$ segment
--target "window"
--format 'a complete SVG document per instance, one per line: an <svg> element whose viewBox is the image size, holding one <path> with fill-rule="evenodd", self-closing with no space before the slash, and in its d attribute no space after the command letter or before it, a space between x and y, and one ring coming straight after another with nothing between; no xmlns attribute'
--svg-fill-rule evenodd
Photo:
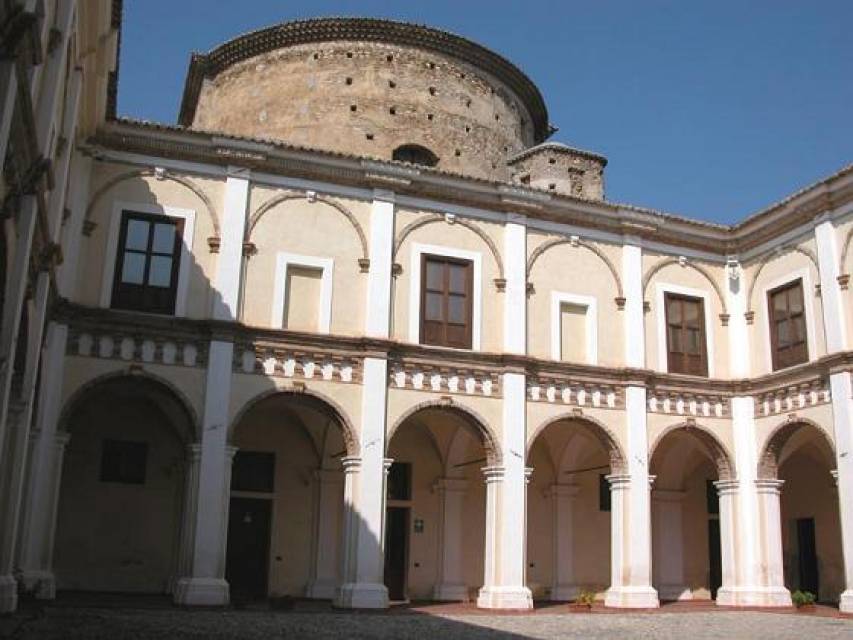
<svg viewBox="0 0 853 640"><path fill-rule="evenodd" d="M119 237L119 246L113 285L111 306L115 308L173 315L175 308L183 228L183 219L125 211L122 215Z"/></svg>
<svg viewBox="0 0 853 640"><path fill-rule="evenodd" d="M472 312L473 270L472 261L433 255L423 254L421 273L421 314L420 343L426 344L459 348L472 348Z"/></svg>
<svg viewBox="0 0 853 640"><path fill-rule="evenodd" d="M411 500L411 480L412 470L411 463L399 462L393 462L388 472L387 485L387 500L400 500L404 501Z"/></svg>
<svg viewBox="0 0 853 640"><path fill-rule="evenodd" d="M274 489L275 454L270 452L238 451L234 457L232 466L231 483L231 491L241 491L271 493Z"/></svg>
<svg viewBox="0 0 853 640"><path fill-rule="evenodd" d="M698 298L666 292L665 299L667 356L668 372L702 376L708 376L708 369L704 315L704 300Z"/></svg>
<svg viewBox="0 0 853 640"><path fill-rule="evenodd" d="M611 512L611 489L610 484L607 478L607 474L599 474L599 511L604 512Z"/></svg>
<svg viewBox="0 0 853 640"><path fill-rule="evenodd" d="M394 149L392 156L393 160L432 167L438 164L439 158L430 150L422 146L414 144L406 144Z"/></svg>
<svg viewBox="0 0 853 640"><path fill-rule="evenodd" d="M100 475L100 482L108 482L145 485L148 447L147 443L107 439L103 441Z"/></svg>
<svg viewBox="0 0 853 640"><path fill-rule="evenodd" d="M768 292L768 300L772 358L773 369L775 370L806 362L808 358L807 338L802 279L797 280L772 290Z"/></svg>
<svg viewBox="0 0 853 640"><path fill-rule="evenodd" d="M319 312L321 305L320 299L323 273L322 269L289 265L287 270L285 288L285 308L283 314L282 327L287 329L317 332L319 327Z"/></svg>

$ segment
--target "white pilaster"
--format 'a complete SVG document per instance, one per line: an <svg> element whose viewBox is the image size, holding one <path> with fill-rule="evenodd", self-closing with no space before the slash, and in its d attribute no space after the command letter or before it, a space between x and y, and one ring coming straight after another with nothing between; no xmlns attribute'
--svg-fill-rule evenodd
<svg viewBox="0 0 853 640"><path fill-rule="evenodd" d="M659 598L666 600L692 600L692 592L684 582L684 551L683 512L685 492L657 489L652 492L653 513L655 521L654 552Z"/></svg>
<svg viewBox="0 0 853 640"><path fill-rule="evenodd" d="M833 353L845 350L847 342L845 316L850 311L845 308L842 298L842 293L837 280L839 273L839 259L836 238L836 229L830 219L824 219L815 226L815 233L820 280L821 297L824 319L825 336L827 352Z"/></svg>
<svg viewBox="0 0 853 640"><path fill-rule="evenodd" d="M83 226L88 202L90 178L92 171L92 159L81 155L78 151L73 151L70 160L70 175L67 199L67 205L70 210L70 216L61 229L61 243L63 250L63 262L57 267L56 271L58 294L71 300L74 296L78 274L78 265L83 245Z"/></svg>
<svg viewBox="0 0 853 640"><path fill-rule="evenodd" d="M213 318L220 320L236 320L241 283L243 247L250 183L250 170L229 167L225 188L223 217L221 229L222 237L217 266L213 306Z"/></svg>
<svg viewBox="0 0 853 640"><path fill-rule="evenodd" d="M575 505L580 488L578 485L553 484L550 489L550 493L552 508L554 569L551 593L551 601L570 601L576 599L582 585L577 582L574 564L574 537Z"/></svg>
<svg viewBox="0 0 853 640"><path fill-rule="evenodd" d="M195 539L195 528L197 515L199 478L202 449L202 445L196 442L187 446L186 452L184 486L183 505L180 538L178 553L177 571L172 581L170 592L174 594L182 577L192 577L192 567Z"/></svg>
<svg viewBox="0 0 853 640"><path fill-rule="evenodd" d="M375 189L370 221L370 263L368 277L367 298L365 311L366 317L365 331L368 336L382 338L389 338L390 330L391 305L392 259L394 239L394 193Z"/></svg>
<svg viewBox="0 0 853 640"><path fill-rule="evenodd" d="M468 587L465 583L463 572L464 562L463 542L464 538L464 501L469 481L459 478L440 478L434 488L439 494L441 502L440 510L439 549L439 573L438 580L433 592L433 598L438 601L468 601Z"/></svg>
<svg viewBox="0 0 853 640"><path fill-rule="evenodd" d="M611 500L611 583L605 597L605 605L617 607L621 606L623 591L627 587L630 570L627 559L626 531L628 527L628 516L627 505L631 484L631 477L627 474L612 474L605 477L610 484Z"/></svg>
<svg viewBox="0 0 853 640"><path fill-rule="evenodd" d="M344 475L340 470L320 469L315 472L315 532L313 544L313 558L311 570L311 578L306 588L306 597L317 599L333 599L339 583L338 575L340 566L339 551L341 545L340 530L340 520L343 513L341 506L341 498L343 491Z"/></svg>
<svg viewBox="0 0 853 640"><path fill-rule="evenodd" d="M645 344L642 275L643 271L642 258L642 251L638 241L627 237L623 246L622 274L624 294L626 299L623 313L625 337L625 366L640 368L645 367Z"/></svg>
<svg viewBox="0 0 853 640"><path fill-rule="evenodd" d="M845 589L840 598L840 610L845 613L853 613L853 398L851 398L851 372L838 372L830 375L830 385L832 400L837 471L837 477L842 549L844 565Z"/></svg>
<svg viewBox="0 0 853 640"><path fill-rule="evenodd" d="M355 539L344 542L347 547L352 546L353 555L347 558L348 566L344 576L345 582L337 592L335 600L336 606L350 608L387 608L389 604L387 588L384 583L383 544L383 532L385 504L385 442L387 403L387 360L380 358L366 357L363 365L361 433L361 461L353 509L349 515L357 520L346 530Z"/></svg>
<svg viewBox="0 0 853 640"><path fill-rule="evenodd" d="M504 229L504 260L506 282L504 294L504 352L518 354L526 354L527 330L526 264L527 258L526 231L526 216L509 214Z"/></svg>

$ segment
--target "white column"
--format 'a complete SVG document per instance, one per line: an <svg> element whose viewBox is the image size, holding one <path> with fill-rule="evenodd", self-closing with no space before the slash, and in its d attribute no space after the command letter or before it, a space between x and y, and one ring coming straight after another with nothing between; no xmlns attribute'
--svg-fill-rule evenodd
<svg viewBox="0 0 853 640"><path fill-rule="evenodd" d="M760 526L762 530L764 544L762 550L762 589L768 593L768 599L764 606L791 606L790 594L784 585L784 575L780 499L781 488L785 481L777 479L760 479L756 481L759 504Z"/></svg>
<svg viewBox="0 0 853 640"><path fill-rule="evenodd" d="M482 469L486 486L485 540L484 541L484 573L483 586L478 597L478 606L484 590L493 588L497 583L497 558L499 554L499 509L500 493L504 472L504 468L500 466L489 466Z"/></svg>
<svg viewBox="0 0 853 640"><path fill-rule="evenodd" d="M433 592L433 598L438 601L468 601L468 587L464 579L464 553L463 549L464 533L464 500L469 481L461 478L439 478L434 488L440 495L439 572L438 580Z"/></svg>
<svg viewBox="0 0 853 640"><path fill-rule="evenodd" d="M551 601L568 601L576 599L581 587L576 578L574 563L574 537L575 505L580 487L572 484L555 484L550 487L550 494L552 507L554 568L552 580Z"/></svg>
<svg viewBox="0 0 853 640"><path fill-rule="evenodd" d="M184 486L182 517L176 574L173 579L169 593L174 593L181 578L192 576L192 566L195 536L195 528L198 504L198 492L202 445L196 442L187 446L186 452Z"/></svg>
<svg viewBox="0 0 853 640"><path fill-rule="evenodd" d="M606 602L607 606L647 608L658 606L657 592L651 587L651 541L650 482L648 470L648 440L646 416L646 390L644 386L628 385L625 390L625 409L627 444L627 475L630 479L630 490L622 496L626 519L611 531L615 541L623 546L621 555L622 567L612 569L621 573L620 580L613 583L607 593ZM626 238L623 247L623 278L626 301L624 312L625 348L626 367L645 368L645 346L642 272L642 252L638 239Z"/></svg>
<svg viewBox="0 0 853 640"><path fill-rule="evenodd" d="M386 359L378 357L366 357L363 362L360 439L361 449L358 478L346 491L352 491L353 506L348 518L355 519L345 527L347 538L344 543L348 554L344 562L343 582L335 597L335 606L351 608L385 608L389 605L387 588L384 584L384 569L383 540L385 509L385 443L387 423L387 402L388 368ZM374 193L370 226L370 255L365 312L365 334L372 337L388 338L390 334L392 261L394 234L394 196L392 192L376 189Z"/></svg>
<svg viewBox="0 0 853 640"><path fill-rule="evenodd" d="M683 505L686 493L682 491L655 489L652 495L655 523L654 548L655 566L657 570L658 593L661 599L670 600L692 600L692 592L684 580L684 556Z"/></svg>
<svg viewBox="0 0 853 640"><path fill-rule="evenodd" d="M315 473L315 532L313 546L313 555L310 580L306 588L306 597L317 599L333 599L339 583L338 575L340 566L339 555L341 545L340 520L342 515L341 498L343 493L344 475L340 470L318 469Z"/></svg>
<svg viewBox="0 0 853 640"><path fill-rule="evenodd" d="M343 585L354 583L356 579L357 535L359 524L359 518L356 506L356 498L359 488L359 479L361 467L361 459L356 456L346 456L342 460L344 479L344 490L342 548L340 556L340 584L336 589L334 598L335 604L343 602L342 591Z"/></svg>
<svg viewBox="0 0 853 640"><path fill-rule="evenodd" d="M851 375L848 371L830 374L830 385L833 413L833 425L836 457L841 535L845 574L845 590L840 597L840 611L853 614L853 458L850 454L853 450L853 400L851 396ZM839 274L839 262L836 236L837 231L829 218L824 218L817 224L815 231L820 277L822 302L827 348L828 353L844 351L847 347L846 314L850 313L849 306L845 305L837 279Z"/></svg>
<svg viewBox="0 0 853 640"><path fill-rule="evenodd" d="M0 61L0 158L6 158L11 126L17 94L18 82L16 70L16 61L13 59Z"/></svg>
<svg viewBox="0 0 853 640"><path fill-rule="evenodd" d="M627 561L627 547L625 540L628 520L627 499L631 485L631 476L626 474L612 474L605 477L610 484L611 500L611 584L605 596L605 606L621 606L621 595L628 583L629 575L629 569Z"/></svg>
<svg viewBox="0 0 853 640"><path fill-rule="evenodd" d="M486 571L492 575L493 581L484 583L477 601L478 607L508 609L532 609L532 595L525 578L526 538L526 378L524 373L502 373L502 427L501 447L503 474L499 492L495 553L491 559L496 565ZM506 353L524 354L526 350L526 261L527 257L525 216L509 214L504 229L504 257L506 285L504 294L504 349Z"/></svg>
<svg viewBox="0 0 853 640"><path fill-rule="evenodd" d="M731 592L732 587L736 584L737 575L736 570L736 551L737 535L735 519L735 514L738 491L738 480L722 480L714 482L719 498L719 516L722 576L721 577L721 585L717 592L716 602L721 605L726 604L720 600L723 595Z"/></svg>
<svg viewBox="0 0 853 640"><path fill-rule="evenodd" d="M191 574L180 579L175 590L175 602L185 605L226 605L229 601L229 588L225 578L225 563L231 468L231 463L235 450L228 446L228 432L234 347L232 342L211 340L209 347L204 409L202 421L201 457L199 464L196 513L193 534ZM212 313L215 320L236 321L241 283L243 242L249 195L249 171L229 166L225 187L221 246L217 266Z"/></svg>

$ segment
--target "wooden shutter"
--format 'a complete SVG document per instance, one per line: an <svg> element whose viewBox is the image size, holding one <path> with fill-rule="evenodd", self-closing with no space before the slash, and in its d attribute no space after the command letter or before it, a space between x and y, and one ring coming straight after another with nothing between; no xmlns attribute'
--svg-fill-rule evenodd
<svg viewBox="0 0 853 640"><path fill-rule="evenodd" d="M420 341L424 344L462 348L471 348L472 340L472 312L473 268L471 261L424 254L422 258L421 289L421 318Z"/></svg>
<svg viewBox="0 0 853 640"><path fill-rule="evenodd" d="M806 362L808 358L808 353L802 279L793 282L768 292L768 314L770 325L773 370L784 368Z"/></svg>
<svg viewBox="0 0 853 640"><path fill-rule="evenodd" d="M703 299L670 293L665 293L666 334L668 358L668 372L702 376L708 376L704 303Z"/></svg>

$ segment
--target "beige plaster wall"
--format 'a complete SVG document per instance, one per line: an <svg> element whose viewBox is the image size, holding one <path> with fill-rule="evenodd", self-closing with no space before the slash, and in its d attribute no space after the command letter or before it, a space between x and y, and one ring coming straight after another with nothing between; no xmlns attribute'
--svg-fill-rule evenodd
<svg viewBox="0 0 853 640"><path fill-rule="evenodd" d="M624 362L624 312L619 310L615 301L618 294L617 284L611 272L602 258L583 246L574 247L569 244L561 244L548 249L538 257L527 280L534 285L534 292L528 295L528 352L535 357L551 359L552 293L557 292L594 297L597 304L598 364L606 366L621 366ZM598 243L594 245L605 254L619 273L621 266L621 248ZM545 242L556 237L531 231L528 236L528 256Z"/></svg>
<svg viewBox="0 0 853 640"><path fill-rule="evenodd" d="M560 403L536 402L528 401L527 406L527 445L529 450L535 440L552 422L573 417L573 409L577 408ZM590 422L602 425L620 448L624 455L627 450L627 438L626 415L623 410L584 407L582 411L582 418L588 418Z"/></svg>
<svg viewBox="0 0 853 640"><path fill-rule="evenodd" d="M760 258L746 265L744 274L747 291L753 285L752 296L746 303L755 314L753 324L747 328L751 358L751 375L758 376L771 372L770 343L766 290L793 280L799 277L803 271L807 272L810 283L803 282L804 305L811 305L813 321L809 323L808 315L807 320L808 328L814 328L815 345L809 344L809 359L814 360L826 354L822 303L814 288L820 283L819 274L812 260L806 255L794 250L787 250L780 254L773 254L767 260L756 279L756 273L766 256ZM815 243L813 237L796 244L796 246L817 257Z"/></svg>
<svg viewBox="0 0 853 640"><path fill-rule="evenodd" d="M461 224L450 224L443 220L430 223L416 229L407 235L399 245L400 232L410 223L432 213L399 209L396 214L395 248L396 252L394 261L402 267L402 272L395 279L393 285L393 318L392 337L409 343L409 310L411 290L411 257L413 244L423 244L481 253L482 279L481 351L493 352L502 350L503 316L503 294L497 291L494 281L499 275L497 263L487 243L475 232ZM470 221L490 238L500 254L503 246L503 229L501 225L480 221Z"/></svg>
<svg viewBox="0 0 853 640"><path fill-rule="evenodd" d="M728 455L733 466L734 462L734 435L731 420L727 418L715 418L700 416L694 416L653 413L647 413L647 428L649 447L649 457L653 456L657 447L662 445L668 435L674 433L674 428L685 424L688 418L694 419L696 424L694 429L703 431L718 441ZM691 428L684 431L692 431Z"/></svg>
<svg viewBox="0 0 853 640"><path fill-rule="evenodd" d="M819 429L825 436L828 442L834 442L833 416L831 403L799 409L793 413L799 418L807 421ZM789 411L778 415L756 417L755 423L757 450L760 454L765 451L768 441L777 430L787 422Z"/></svg>
<svg viewBox="0 0 853 640"><path fill-rule="evenodd" d="M839 267L839 275L853 275L853 216L848 216L836 225L836 242L839 259L840 260L846 243L849 241L848 252L844 262ZM853 290L852 283L848 283L846 290L841 290L841 298L843 307L845 311L845 319L847 342L847 349L853 342Z"/></svg>
<svg viewBox="0 0 853 640"><path fill-rule="evenodd" d="M122 165L103 162L94 164L91 180L89 219L97 225L91 235L81 239L81 253L73 302L98 307L102 288L112 289L112 282L104 282L104 264L115 261L116 256L106 256L107 243L113 216L122 214L114 209L117 202L146 204L187 209L196 212L193 237L183 239L191 251L190 278L186 304L186 316L193 318L209 317L214 295L212 288L217 256L210 252L207 239L215 235L214 221L208 208L200 197L186 186L168 178L160 180L152 176L140 176L138 170ZM224 181L180 173L181 179L190 181L196 188L205 193L213 207L213 213L221 224ZM104 190L98 198L94 197L112 181L127 176Z"/></svg>
<svg viewBox="0 0 853 640"><path fill-rule="evenodd" d="M714 378L729 378L729 328L723 325L719 317L723 312L724 304L711 282L699 271L689 266L684 266L674 263L663 267L655 273L647 284L644 294L644 301L649 304L649 310L645 314L646 366L654 370L667 371L667 363L659 358L658 324L665 321L665 309L658 308L657 295L658 284L679 286L700 291L707 295L706 305L710 305L710 317L706 325L706 336L713 334L713 354L708 353L709 371ZM724 266L697 261L694 263L705 270L717 286L724 299L727 280ZM672 256L649 252L644 252L642 257L644 278L662 261L671 259Z"/></svg>
<svg viewBox="0 0 853 640"><path fill-rule="evenodd" d="M318 258L330 258L334 259L333 272L331 322L330 332L334 334L355 335L363 333L367 274L361 272L358 262L365 255L357 230L347 216L327 202L317 200L310 202L304 195L267 187L253 186L250 201L250 219L257 220L249 232L249 241L255 244L257 252L247 260L242 298L242 321L253 326L271 326L274 293L276 284L276 263L278 253L282 252ZM369 237L370 203L346 199L334 199L336 203L349 212L361 229L365 237ZM285 195L294 195L293 199L287 199L274 205L257 218L259 209ZM309 303L319 305L319 300L315 298Z"/></svg>

